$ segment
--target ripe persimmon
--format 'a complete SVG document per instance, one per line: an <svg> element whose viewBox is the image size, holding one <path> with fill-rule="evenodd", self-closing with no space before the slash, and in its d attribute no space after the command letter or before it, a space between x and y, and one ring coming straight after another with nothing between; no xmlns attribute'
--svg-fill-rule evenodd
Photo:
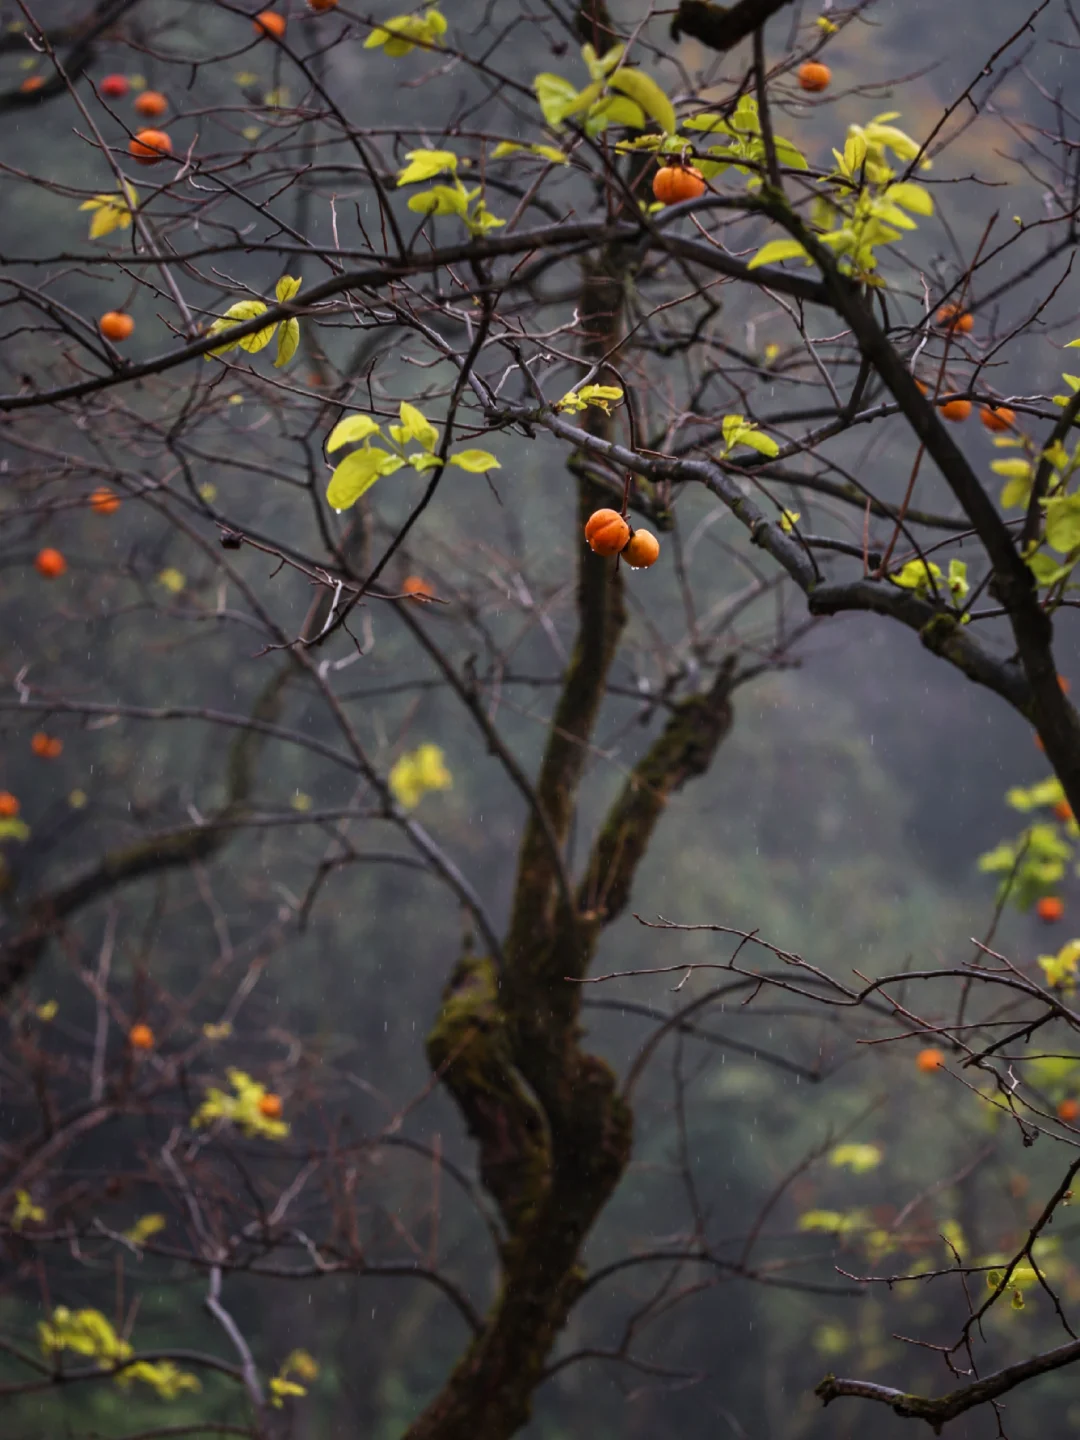
<svg viewBox="0 0 1080 1440"><path fill-rule="evenodd" d="M654 564L660 553L659 542L653 534L645 530L636 530L621 553L627 564L634 568L647 568Z"/></svg>
<svg viewBox="0 0 1080 1440"><path fill-rule="evenodd" d="M1067 800L1062 799L1054 804L1053 811L1055 817L1060 821L1064 823L1073 819L1073 813L1072 808Z"/></svg>
<svg viewBox="0 0 1080 1440"><path fill-rule="evenodd" d="M19 88L22 93L31 93L43 87L45 83L45 78L40 75L32 75L23 80Z"/></svg>
<svg viewBox="0 0 1080 1440"><path fill-rule="evenodd" d="M1057 1117L1066 1123L1071 1124L1080 1116L1080 1101L1070 1097L1061 1101L1057 1107Z"/></svg>
<svg viewBox="0 0 1080 1440"><path fill-rule="evenodd" d="M255 15L253 23L257 35L261 36L269 34L279 39L283 36L286 30L287 22L285 17L279 13L271 10L267 10Z"/></svg>
<svg viewBox="0 0 1080 1440"><path fill-rule="evenodd" d="M0 791L0 818L10 819L18 815L20 808L20 803L16 796L7 791Z"/></svg>
<svg viewBox="0 0 1080 1440"><path fill-rule="evenodd" d="M162 93L152 90L146 90L137 96L134 102L134 110L142 117L149 119L157 119L164 115L168 108L168 101Z"/></svg>
<svg viewBox="0 0 1080 1440"><path fill-rule="evenodd" d="M131 1027L128 1037L130 1045L133 1049L146 1051L152 1049L155 1043L154 1033L150 1026L143 1022L139 1022Z"/></svg>
<svg viewBox="0 0 1080 1440"><path fill-rule="evenodd" d="M50 736L45 732L35 732L31 739L31 747L32 753L40 758L55 759L62 753L63 743L59 738Z"/></svg>
<svg viewBox="0 0 1080 1440"><path fill-rule="evenodd" d="M1015 421L1015 413L1010 407L985 405L980 407L979 417L982 424L989 432L996 433L1011 429Z"/></svg>
<svg viewBox="0 0 1080 1440"><path fill-rule="evenodd" d="M119 99L124 97L129 91L129 82L126 76L119 74L110 74L103 78L99 87L101 94L109 98Z"/></svg>
<svg viewBox="0 0 1080 1440"><path fill-rule="evenodd" d="M1040 919L1046 923L1054 923L1062 919L1065 908L1064 902L1059 896L1043 896L1038 899L1035 906L1036 913Z"/></svg>
<svg viewBox="0 0 1080 1440"><path fill-rule="evenodd" d="M939 308L936 315L936 321L938 325L949 330L966 334L971 332L974 327L974 317L969 313L962 310L960 306L954 303L947 303Z"/></svg>
<svg viewBox="0 0 1080 1440"><path fill-rule="evenodd" d="M35 559L35 567L42 576L49 579L61 577L66 571L68 565L63 555L58 549L47 547L39 551Z"/></svg>
<svg viewBox="0 0 1080 1440"><path fill-rule="evenodd" d="M656 199L665 206L700 197L705 191L706 183L700 172L692 166L676 165L667 164L663 166L656 174L653 181L653 192Z"/></svg>
<svg viewBox="0 0 1080 1440"><path fill-rule="evenodd" d="M124 312L116 311L108 311L101 316L98 323L100 332L110 341L119 342L129 338L135 327L133 318Z"/></svg>
<svg viewBox="0 0 1080 1440"><path fill-rule="evenodd" d="M965 399L957 399L946 402L941 408L942 417L953 422L960 423L968 419L972 410L972 403Z"/></svg>
<svg viewBox="0 0 1080 1440"><path fill-rule="evenodd" d="M595 553L606 556L615 555L621 552L630 538L630 527L618 512L609 508L602 508L592 514L585 527L585 537L590 547Z"/></svg>
<svg viewBox="0 0 1080 1440"><path fill-rule="evenodd" d="M322 13L331 10L337 6L340 0L308 0L309 9L317 13Z"/></svg>
<svg viewBox="0 0 1080 1440"><path fill-rule="evenodd" d="M403 592L407 595L422 600L432 599L432 593L427 584L422 577L415 575L409 575L403 582Z"/></svg>
<svg viewBox="0 0 1080 1440"><path fill-rule="evenodd" d="M916 1068L923 1073L931 1073L944 1066L945 1060L943 1052L935 1046L921 1049L916 1058Z"/></svg>
<svg viewBox="0 0 1080 1440"><path fill-rule="evenodd" d="M796 70L798 82L803 90L812 93L819 93L827 89L831 81L831 69L822 62L812 61L806 61Z"/></svg>
<svg viewBox="0 0 1080 1440"><path fill-rule="evenodd" d="M139 130L129 143L129 153L139 164L152 165L160 162L172 155L172 141L166 132L156 129L149 128Z"/></svg>
<svg viewBox="0 0 1080 1440"><path fill-rule="evenodd" d="M108 515L115 513L120 507L121 501L119 496L113 491L105 487L100 487L91 494L89 503L92 510L97 514Z"/></svg>
<svg viewBox="0 0 1080 1440"><path fill-rule="evenodd" d="M1059 687L1063 694L1068 694L1071 688L1071 684L1067 677L1060 674L1057 677Z"/></svg>
<svg viewBox="0 0 1080 1440"><path fill-rule="evenodd" d="M280 1096L269 1091L261 1096L258 1102L258 1109L261 1115L270 1119L278 1119L283 1113L283 1104Z"/></svg>

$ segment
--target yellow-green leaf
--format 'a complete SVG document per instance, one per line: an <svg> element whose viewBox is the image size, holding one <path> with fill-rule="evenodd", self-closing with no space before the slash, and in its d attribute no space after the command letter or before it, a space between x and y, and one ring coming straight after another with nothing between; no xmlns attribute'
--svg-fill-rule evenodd
<svg viewBox="0 0 1080 1440"><path fill-rule="evenodd" d="M303 280L285 275L280 278L276 287L276 299L281 303L287 302L300 290Z"/></svg>
<svg viewBox="0 0 1080 1440"><path fill-rule="evenodd" d="M468 210L469 195L460 184L457 188L445 185L436 185L427 190L414 194L407 203L409 209L415 213L439 215L453 214L464 216Z"/></svg>
<svg viewBox="0 0 1080 1440"><path fill-rule="evenodd" d="M406 157L410 163L397 175L397 186L425 182L444 172L456 173L459 158L451 151L422 149L407 152Z"/></svg>
<svg viewBox="0 0 1080 1440"><path fill-rule="evenodd" d="M438 442L439 434L437 427L430 422L418 408L406 402L401 402L399 414L405 439L413 439L422 445L425 450L432 451Z"/></svg>
<svg viewBox="0 0 1080 1440"><path fill-rule="evenodd" d="M566 113L566 107L573 104L578 94L576 87L563 77L552 73L541 73L534 78L534 89L545 120L549 126L558 127Z"/></svg>
<svg viewBox="0 0 1080 1440"><path fill-rule="evenodd" d="M926 188L914 182L900 182L889 186L885 193L885 199L923 216L931 216L933 212L933 200Z"/></svg>
<svg viewBox="0 0 1080 1440"><path fill-rule="evenodd" d="M207 333L211 335L226 333L236 324L256 318L268 309L263 301L249 300L236 303L227 310L225 316L214 321ZM228 341L209 352L207 357L224 353L238 345L247 352L255 353L269 344L277 327L276 323L237 340Z"/></svg>
<svg viewBox="0 0 1080 1440"><path fill-rule="evenodd" d="M478 449L467 449L453 453L449 457L449 462L471 473L483 473L489 470L502 467L496 457L489 452Z"/></svg>
<svg viewBox="0 0 1080 1440"><path fill-rule="evenodd" d="M665 133L673 134L678 126L674 106L659 85L646 73L638 69L622 68L608 78L609 87L620 91L638 104L645 113L658 123Z"/></svg>
<svg viewBox="0 0 1080 1440"><path fill-rule="evenodd" d="M299 321L295 317L291 317L282 323L278 336L277 355L274 364L276 368L280 368L287 364L293 357L299 345L300 331Z"/></svg>
<svg viewBox="0 0 1080 1440"><path fill-rule="evenodd" d="M331 452L346 444L362 441L379 432L379 424L369 415L357 414L342 419L332 430L326 444L326 449Z"/></svg>
<svg viewBox="0 0 1080 1440"><path fill-rule="evenodd" d="M807 253L801 243L793 239L785 239L769 242L757 252L755 256L748 262L748 269L753 269L763 265L778 263L787 259L800 257L807 258Z"/></svg>
<svg viewBox="0 0 1080 1440"><path fill-rule="evenodd" d="M348 455L334 470L327 491L327 502L339 512L351 507L376 481L384 471L384 463L398 458L377 447L364 446Z"/></svg>

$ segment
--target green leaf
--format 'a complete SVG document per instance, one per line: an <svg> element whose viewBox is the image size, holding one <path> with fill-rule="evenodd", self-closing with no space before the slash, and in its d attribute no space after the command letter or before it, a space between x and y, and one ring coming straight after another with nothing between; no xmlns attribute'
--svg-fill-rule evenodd
<svg viewBox="0 0 1080 1440"><path fill-rule="evenodd" d="M459 158L451 151L422 149L407 152L406 158L410 163L399 172L397 179L397 186L419 183L429 180L440 174L447 172L456 173Z"/></svg>
<svg viewBox="0 0 1080 1440"><path fill-rule="evenodd" d="M1066 554L1080 545L1080 495L1054 497L1044 502L1045 514L1045 531L1047 543L1060 553Z"/></svg>
<svg viewBox="0 0 1080 1440"><path fill-rule="evenodd" d="M277 356L274 362L275 368L280 368L288 364L295 354L299 344L300 334L300 325L298 319L294 317L290 317L281 325L278 336Z"/></svg>
<svg viewBox="0 0 1080 1440"><path fill-rule="evenodd" d="M615 89L626 95L633 101L668 134L673 134L678 126L674 106L659 85L646 73L638 69L622 68L608 78L609 88Z"/></svg>
<svg viewBox="0 0 1080 1440"><path fill-rule="evenodd" d="M279 303L284 303L291 299L301 288L302 280L285 275L280 278L276 287L276 298Z"/></svg>
<svg viewBox="0 0 1080 1440"><path fill-rule="evenodd" d="M403 401L400 406L399 414L404 438L416 440L427 451L432 451L438 442L439 432L436 426L429 422L417 407Z"/></svg>
<svg viewBox="0 0 1080 1440"><path fill-rule="evenodd" d="M1014 477L1003 487L1000 497L1000 502L1003 508L1009 508L1026 507L1030 499L1033 483L1030 473Z"/></svg>
<svg viewBox="0 0 1080 1440"><path fill-rule="evenodd" d="M568 118L590 109L603 92L604 87L602 82L598 81L591 84L581 91L576 93L574 97L565 103L560 118Z"/></svg>
<svg viewBox="0 0 1080 1440"><path fill-rule="evenodd" d="M885 193L885 199L919 215L928 216L933 215L933 201L928 191L923 186L913 182L900 182L889 186Z"/></svg>
<svg viewBox="0 0 1080 1440"><path fill-rule="evenodd" d="M599 99L589 112L589 122L602 121L604 125L612 124L641 130L645 124L645 115L641 107L627 97L610 95Z"/></svg>
<svg viewBox="0 0 1080 1440"><path fill-rule="evenodd" d="M233 325L256 318L268 309L263 301L249 300L236 303L227 310L225 316L214 321L207 332L208 335L227 333ZM220 354L239 346L248 353L255 353L270 343L277 327L275 323L241 339L228 341L208 352L207 357Z"/></svg>
<svg viewBox="0 0 1080 1440"><path fill-rule="evenodd" d="M590 44L586 43L581 50L582 57L589 71L591 80L601 80L617 66L625 53L625 45L617 44L611 47L603 56L598 58L594 47Z"/></svg>
<svg viewBox="0 0 1080 1440"><path fill-rule="evenodd" d="M774 145L778 161L787 168L801 170L806 170L810 167L807 160L802 152L789 141L779 136L774 136Z"/></svg>
<svg viewBox="0 0 1080 1440"><path fill-rule="evenodd" d="M348 455L334 470L327 491L327 501L337 511L348 509L384 474L390 473L401 466L402 460L377 447L364 446Z"/></svg>
<svg viewBox="0 0 1080 1440"><path fill-rule="evenodd" d="M403 15L393 17L374 29L365 42L365 49L384 47L387 55L395 58L409 53L417 44L436 45L447 28L446 18L433 6L427 10L423 16Z"/></svg>
<svg viewBox="0 0 1080 1440"><path fill-rule="evenodd" d="M774 439L758 430L749 428L739 435L737 443L745 445L763 455L770 458L775 457L779 452L780 446Z"/></svg>
<svg viewBox="0 0 1080 1440"><path fill-rule="evenodd" d="M500 159L512 154L523 151L527 148L520 143L506 141L498 144L492 152L491 159Z"/></svg>
<svg viewBox="0 0 1080 1440"><path fill-rule="evenodd" d="M495 456L489 452L478 449L467 449L453 453L449 457L449 461L470 473L484 473L489 470L502 467Z"/></svg>
<svg viewBox="0 0 1080 1440"><path fill-rule="evenodd" d="M761 248L748 263L748 269L754 269L763 265L778 263L788 259L800 257L809 258L805 249L801 243L793 238L771 241Z"/></svg>
<svg viewBox="0 0 1080 1440"><path fill-rule="evenodd" d="M430 215L444 215L451 214L464 216L467 212L470 195L459 184L456 188L444 185L439 185L413 195L407 203L409 209L415 213Z"/></svg>
<svg viewBox="0 0 1080 1440"><path fill-rule="evenodd" d="M5 818L0 820L0 840L7 839L13 839L24 841L29 838L30 832L29 828L25 822L17 818Z"/></svg>
<svg viewBox="0 0 1080 1440"><path fill-rule="evenodd" d="M550 73L541 73L534 78L534 89L545 120L549 126L557 127L561 122L566 112L566 107L574 102L578 93L576 87L563 77Z"/></svg>
<svg viewBox="0 0 1080 1440"><path fill-rule="evenodd" d="M327 451L331 452L346 444L360 441L380 432L379 424L370 416L363 414L356 414L342 419L332 430L326 444Z"/></svg>
<svg viewBox="0 0 1080 1440"><path fill-rule="evenodd" d="M490 229L502 227L506 222L489 211L485 202L481 200L464 218L467 227L472 235L481 235Z"/></svg>
<svg viewBox="0 0 1080 1440"><path fill-rule="evenodd" d="M436 468L444 463L438 455L424 452L420 453L414 453L406 457L408 462L416 471L421 472L429 469Z"/></svg>
<svg viewBox="0 0 1080 1440"><path fill-rule="evenodd" d="M556 147L542 144L533 144L528 147L530 153L540 156L554 163L565 165L569 164L569 158L564 152Z"/></svg>
<svg viewBox="0 0 1080 1440"><path fill-rule="evenodd" d="M1049 586L1055 584L1069 576L1074 568L1075 562L1060 564L1054 561L1050 556L1039 551L1027 558L1027 563L1039 586Z"/></svg>

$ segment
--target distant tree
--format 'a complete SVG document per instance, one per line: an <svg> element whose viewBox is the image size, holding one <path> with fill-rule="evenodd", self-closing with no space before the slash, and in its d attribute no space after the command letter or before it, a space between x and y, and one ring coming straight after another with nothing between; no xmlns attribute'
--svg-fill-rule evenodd
<svg viewBox="0 0 1080 1440"><path fill-rule="evenodd" d="M611 1004L659 1023L622 1085L584 1036L584 988L604 930L624 914L670 797L707 772L729 730L739 688L791 663L812 624L855 610L891 620L1031 723L1054 777L1020 806L1059 808L985 862L1023 906L1053 899L1080 830L1080 718L1060 682L1054 630L1076 603L1080 381L1066 374L1067 395L1010 394L992 385L1007 355L1056 325L1077 231L1074 117L1058 100L1049 127L1014 119L1018 167L1042 187L1038 219L997 215L970 240L964 186L931 170L1052 23L1080 41L1072 11L1044 0L971 59L971 78L920 140L856 88L861 123L826 127L833 55L867 22L867 2L815 16L776 0L613 16L601 0L565 10L367 16L333 0L272 8L84 2L57 19L27 6L0 48L10 81L0 112L21 118L3 159L9 188L35 215L5 246L2 545L9 586L0 981L7 1021L0 1213L18 1308L3 1310L10 1404L84 1385L159 1396L195 1418L142 1423L140 1434L285 1434L320 1367L318 1336L278 1358L262 1357L224 1295L235 1282L412 1277L438 1290L470 1333L461 1353L406 1426L410 1440L498 1440L523 1428L541 1383L578 1360L599 1359L684 1381L634 1348L708 1273L826 1297L947 1277L970 1288L958 1341L934 1342L958 1384L940 1399L828 1376L820 1398L863 1397L938 1426L1080 1356L1044 1246L1080 1162L1068 1163L1017 1246L995 1258L973 1255L960 1219L940 1265L799 1278L755 1254L770 1215L817 1160L858 1172L880 1161L873 1145L814 1146L779 1185L734 1256L709 1239L685 1143L678 1162L690 1213L685 1232L588 1271L583 1248L632 1159L634 1086L664 1041L676 1046L676 1119L685 1126L684 1044L748 1045L701 1028L711 1008L783 991L815 1025L826 1008L848 1013L852 1040L916 1040L929 1084L955 1076L1023 1136L1074 1146L1070 998L1080 946L1027 973L984 941L973 961L846 980L743 930L718 985L671 1012L625 997ZM369 1135L347 1121L347 1067L272 1017L241 1023L268 957L317 923L327 886L346 871L345 906L384 906L370 876L412 871L409 894L446 933L446 990L426 1041L430 1081ZM468 817L445 838L416 817L459 773L438 738L467 735L501 772L516 875L497 903L469 864ZM359 1193L389 1157L413 1150L436 1175L426 1247L402 1220L407 1263L361 1236ZM137 1343L139 1267L196 1278L230 1353ZM1043 1289L1069 1339L980 1378L976 1349L986 1315ZM582 1302L618 1274L659 1273L615 1344L555 1349ZM494 1283L462 1283L439 1258L440 1186L460 1190L490 1234ZM101 800L89 781L26 822L24 764L55 765L80 731L103 732ZM450 1094L473 1144L479 1181L401 1128L438 1085ZM915 1202L883 1229L858 1211L802 1211L796 1226L884 1259ZM558 458L576 484L572 575L551 521L542 472ZM358 85L398 83L401 102L385 123L354 122ZM614 725L628 757L614 792L590 785ZM186 905L211 917L217 956L185 953ZM142 926L129 977L112 973L121 915ZM709 592L692 555L703 544L741 585ZM428 691L455 708L436 738L414 722ZM666 567L675 575L680 632L654 618ZM51 963L72 979L60 1008L31 984ZM373 653L391 657L392 681L352 690ZM992 485L959 424L999 447ZM264 918L239 940L223 887ZM748 332L765 305L783 338L761 347ZM216 737L217 794L204 793L205 735ZM1058 1048L1028 1063L1020 1047L1044 1031ZM759 1063L824 1077L754 1043ZM721 545L712 525L730 514L744 535ZM25 1334L30 1296L42 1306L37 1338ZM114 1319L101 1307L102 1277L116 1287ZM442 123L416 118L432 90Z"/></svg>

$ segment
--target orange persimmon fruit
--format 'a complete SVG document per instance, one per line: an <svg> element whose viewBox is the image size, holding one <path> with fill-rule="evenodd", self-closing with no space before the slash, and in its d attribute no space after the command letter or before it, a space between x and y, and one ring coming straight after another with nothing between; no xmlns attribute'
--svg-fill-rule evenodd
<svg viewBox="0 0 1080 1440"><path fill-rule="evenodd" d="M1062 799L1054 804L1053 811L1056 818L1063 823L1073 819L1073 812L1071 806L1067 800Z"/></svg>
<svg viewBox="0 0 1080 1440"><path fill-rule="evenodd" d="M971 332L974 327L974 317L955 303L947 303L939 308L936 315L936 323L940 326L949 330L966 334Z"/></svg>
<svg viewBox="0 0 1080 1440"><path fill-rule="evenodd" d="M1007 406L998 406L982 405L979 414L980 421L986 430L992 433L1002 432L1013 428L1015 420L1015 412Z"/></svg>
<svg viewBox="0 0 1080 1440"><path fill-rule="evenodd" d="M67 564L62 552L49 546L39 551L35 559L35 567L42 576L49 579L61 577L67 571Z"/></svg>
<svg viewBox="0 0 1080 1440"><path fill-rule="evenodd" d="M150 1026L143 1022L139 1022L132 1026L128 1036L130 1044L133 1049L147 1051L154 1047L155 1039L154 1034Z"/></svg>
<svg viewBox="0 0 1080 1440"><path fill-rule="evenodd" d="M955 399L942 404L941 411L943 418L956 423L966 421L970 416L972 409L971 401L964 399Z"/></svg>
<svg viewBox="0 0 1080 1440"><path fill-rule="evenodd" d="M651 532L644 530L636 530L621 553L623 558L632 568L647 568L654 564L660 553L659 542Z"/></svg>
<svg viewBox="0 0 1080 1440"><path fill-rule="evenodd" d="M1038 899L1035 906L1036 913L1041 920L1046 923L1054 923L1062 919L1065 908L1064 902L1059 896L1043 896Z"/></svg>
<svg viewBox="0 0 1080 1440"><path fill-rule="evenodd" d="M1057 1117L1066 1123L1071 1124L1080 1116L1080 1101L1070 1097L1061 1101L1057 1107Z"/></svg>
<svg viewBox="0 0 1080 1440"><path fill-rule="evenodd" d="M258 1109L261 1115L270 1119L279 1119L283 1111L283 1104L280 1096L270 1091L261 1096L258 1102Z"/></svg>
<svg viewBox="0 0 1080 1440"><path fill-rule="evenodd" d="M151 119L157 119L164 115L168 108L168 101L162 93L152 90L146 90L137 96L134 102L134 108L137 114L144 118Z"/></svg>
<svg viewBox="0 0 1080 1440"><path fill-rule="evenodd" d="M63 749L63 742L57 737L50 736L45 732L35 732L31 739L31 749L33 754L39 758L54 759L58 758Z"/></svg>
<svg viewBox="0 0 1080 1440"><path fill-rule="evenodd" d="M99 87L101 94L109 98L122 98L128 93L129 82L126 76L119 74L110 74L103 78Z"/></svg>
<svg viewBox="0 0 1080 1440"><path fill-rule="evenodd" d="M98 323L100 332L109 340L115 342L121 342L130 337L135 327L135 322L129 314L119 311L108 311L101 316Z"/></svg>
<svg viewBox="0 0 1080 1440"><path fill-rule="evenodd" d="M267 10L255 15L253 22L256 33L260 36L269 34L279 39L284 35L287 25L286 18L278 12L271 10Z"/></svg>
<svg viewBox="0 0 1080 1440"><path fill-rule="evenodd" d="M655 199L665 206L700 197L705 192L706 182L700 172L692 166L674 165L668 164L658 170L653 180L653 191Z"/></svg>
<svg viewBox="0 0 1080 1440"><path fill-rule="evenodd" d="M820 93L827 89L831 81L831 69L822 62L812 61L805 61L797 70L797 78L800 86L804 91L812 93Z"/></svg>
<svg viewBox="0 0 1080 1440"><path fill-rule="evenodd" d="M172 141L167 133L158 129L146 128L138 130L129 143L129 153L136 162L143 165L151 165L159 163L172 155Z"/></svg>
<svg viewBox="0 0 1080 1440"><path fill-rule="evenodd" d="M92 492L89 502L90 507L96 514L109 515L115 513L120 507L121 501L119 496L113 491L106 487L100 487Z"/></svg>
<svg viewBox="0 0 1080 1440"><path fill-rule="evenodd" d="M585 527L585 537L590 547L595 553L605 556L615 555L621 552L630 538L630 529L625 519L615 510L608 508L601 508L591 515Z"/></svg>
<svg viewBox="0 0 1080 1440"><path fill-rule="evenodd" d="M23 80L19 88L22 93L31 93L43 87L45 83L45 78L40 75L32 75Z"/></svg>
<svg viewBox="0 0 1080 1440"><path fill-rule="evenodd" d="M432 598L432 593L427 583L422 577L415 575L408 575L403 583L403 593L421 600L427 600Z"/></svg>
<svg viewBox="0 0 1080 1440"><path fill-rule="evenodd" d="M931 1073L943 1067L945 1059L942 1051L934 1046L921 1049L916 1058L916 1068L923 1073Z"/></svg>
<svg viewBox="0 0 1080 1440"><path fill-rule="evenodd" d="M9 819L18 815L20 808L20 803L16 796L7 791L0 791L0 818Z"/></svg>

